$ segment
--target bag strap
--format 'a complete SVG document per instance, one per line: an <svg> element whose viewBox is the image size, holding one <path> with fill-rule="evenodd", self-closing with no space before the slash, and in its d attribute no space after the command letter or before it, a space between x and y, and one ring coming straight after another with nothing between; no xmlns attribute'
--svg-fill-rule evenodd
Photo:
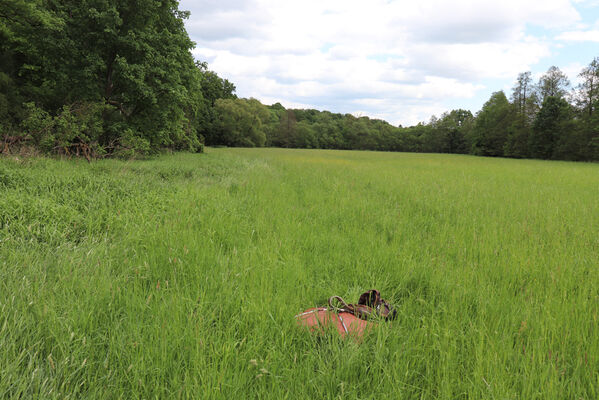
<svg viewBox="0 0 599 400"><path fill-rule="evenodd" d="M331 310L337 312L348 312L353 313L353 309L352 305L349 304L344 301L344 299L339 296L333 296L329 298L328 303ZM338 307L340 303L341 307ZM334 303L336 300L337 304Z"/></svg>

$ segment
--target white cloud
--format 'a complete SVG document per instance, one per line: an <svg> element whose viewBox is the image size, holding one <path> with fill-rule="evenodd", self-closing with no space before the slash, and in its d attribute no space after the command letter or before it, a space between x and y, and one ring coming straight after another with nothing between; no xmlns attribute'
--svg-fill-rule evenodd
<svg viewBox="0 0 599 400"><path fill-rule="evenodd" d="M565 41L582 42L595 42L599 43L599 30L590 30L586 31L572 31L564 32L556 37L557 40Z"/></svg>
<svg viewBox="0 0 599 400"><path fill-rule="evenodd" d="M485 89L485 80L510 79L551 54L552 42L527 34L527 25L547 30L579 29L581 19L571 0L463 0L445 1L421 0L417 2L378 0L305 0L298 2L275 0L182 0L181 8L193 11L187 25L190 36L199 44L194 55L210 63L210 67L237 85L239 95L257 98L267 103L278 101L285 105L298 104L340 112L354 112L360 110L367 115L405 124L428 119L431 112L440 113L448 108L444 105L457 99L472 99Z"/></svg>
<svg viewBox="0 0 599 400"><path fill-rule="evenodd" d="M466 81L479 80L485 78L493 78L510 77L526 69L543 57L549 55L549 44L530 38L525 38L516 42L477 43L465 44L460 43L454 44L419 44L410 49L411 65L420 70L425 70L435 75L455 77Z"/></svg>

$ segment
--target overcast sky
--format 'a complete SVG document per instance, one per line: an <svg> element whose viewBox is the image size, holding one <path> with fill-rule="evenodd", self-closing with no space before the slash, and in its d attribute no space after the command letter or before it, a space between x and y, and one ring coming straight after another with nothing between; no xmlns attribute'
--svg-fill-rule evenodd
<svg viewBox="0 0 599 400"><path fill-rule="evenodd" d="M574 81L580 70L599 54L599 0L455 0L447 1L363 0L181 0L179 9L192 11L186 25L191 38L196 42L195 58L209 63L209 68L236 84L239 97L254 97L266 104L281 103L287 107L320 109L384 119L394 124L410 125L455 108L466 108L476 113L493 92L502 89L508 94L518 73L530 70L538 77L552 65L560 67Z"/></svg>

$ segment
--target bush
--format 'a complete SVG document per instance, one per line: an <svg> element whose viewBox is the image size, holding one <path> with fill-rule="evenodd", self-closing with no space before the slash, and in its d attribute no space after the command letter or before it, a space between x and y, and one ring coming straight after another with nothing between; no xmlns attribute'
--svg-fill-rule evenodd
<svg viewBox="0 0 599 400"><path fill-rule="evenodd" d="M119 141L119 146L116 148L114 153L117 157L124 158L136 158L150 154L151 149L151 145L149 141L140 134L130 129L125 129Z"/></svg>
<svg viewBox="0 0 599 400"><path fill-rule="evenodd" d="M72 155L83 156L89 159L104 155L106 151L99 143L99 139L103 132L102 119L102 113L106 107L101 103L79 103L63 106L58 115L53 117L47 112L33 103L25 103L26 117L21 124L23 142L27 142L44 152L70 156Z"/></svg>

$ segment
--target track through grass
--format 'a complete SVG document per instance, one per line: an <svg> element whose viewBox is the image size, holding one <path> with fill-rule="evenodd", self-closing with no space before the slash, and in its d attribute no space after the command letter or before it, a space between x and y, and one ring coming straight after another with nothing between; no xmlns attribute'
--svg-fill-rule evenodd
<svg viewBox="0 0 599 400"><path fill-rule="evenodd" d="M206 155L179 154L148 161L127 162L110 160L89 164L79 161L0 159L0 398L400 398L595 399L599 394L599 165L481 158L466 156L270 149L209 149ZM396 322L380 324L361 345L330 335L317 339L296 327L293 315L311 306L321 305L334 293L354 302L362 291L376 287L399 308Z"/></svg>

